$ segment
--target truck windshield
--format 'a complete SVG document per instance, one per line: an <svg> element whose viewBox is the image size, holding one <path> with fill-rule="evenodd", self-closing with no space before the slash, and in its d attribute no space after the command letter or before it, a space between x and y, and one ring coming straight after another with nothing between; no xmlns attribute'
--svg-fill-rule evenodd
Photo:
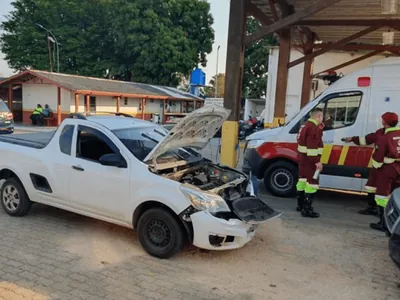
<svg viewBox="0 0 400 300"><path fill-rule="evenodd" d="M143 161L153 149L168 133L163 127L149 127L133 128L114 130L113 132L128 149L135 157L142 161ZM189 162L198 160L203 158L200 154L189 148L179 148L181 149L171 150L160 156L157 160L158 163L164 163L173 161L184 160Z"/></svg>

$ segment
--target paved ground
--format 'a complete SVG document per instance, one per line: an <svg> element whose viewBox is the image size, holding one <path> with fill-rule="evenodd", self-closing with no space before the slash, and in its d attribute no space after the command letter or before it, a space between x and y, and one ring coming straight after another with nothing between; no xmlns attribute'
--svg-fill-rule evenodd
<svg viewBox="0 0 400 300"><path fill-rule="evenodd" d="M139 244L135 233L126 229L41 205L35 205L29 215L23 218L11 218L0 210L0 299L135 299L194 299L287 300L292 299L327 300L331 299L350 300L400 300L400 290L397 286L400 281L400 274L388 257L387 239L383 234L369 230L368 223L376 220L372 217L357 215L356 211L364 204L365 198L347 194L321 193L316 205L322 217L316 220L302 219L294 209L294 199L273 198L262 191L262 198L272 206L284 211L283 217L262 226L253 241L242 249L226 252L208 252L189 247L179 256L169 260L157 260L145 254Z"/></svg>

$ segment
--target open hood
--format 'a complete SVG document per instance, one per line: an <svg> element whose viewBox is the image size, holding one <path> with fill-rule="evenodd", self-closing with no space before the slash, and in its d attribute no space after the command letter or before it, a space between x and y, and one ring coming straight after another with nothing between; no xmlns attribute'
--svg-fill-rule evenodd
<svg viewBox="0 0 400 300"><path fill-rule="evenodd" d="M221 127L230 114L230 111L220 106L207 106L196 110L185 117L178 122L164 139L160 141L158 145L148 154L144 161L153 161L153 166L156 167L156 158L170 150L177 149L183 147L189 147L199 149L204 148L210 141Z"/></svg>

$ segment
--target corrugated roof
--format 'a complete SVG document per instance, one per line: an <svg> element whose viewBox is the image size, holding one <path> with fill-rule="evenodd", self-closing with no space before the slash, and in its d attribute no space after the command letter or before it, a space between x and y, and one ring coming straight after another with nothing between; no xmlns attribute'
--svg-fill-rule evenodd
<svg viewBox="0 0 400 300"><path fill-rule="evenodd" d="M382 14L382 0L343 0L305 19L300 23L305 24L309 21L328 20L379 20L383 19L398 21L400 27L400 4L395 0L397 7L397 14ZM312 31L316 33L319 39L324 42L334 42L360 31L367 27L355 26L308 26ZM383 28L352 41L356 43L371 44L381 45L383 41L381 33L389 31L388 26ZM273 17L269 4L269 0L249 0L254 4L272 21ZM297 13L311 4L316 0L288 0L287 2L293 5ZM394 33L394 45L400 45L400 33L393 29L390 30ZM282 15L277 4L276 8L278 15ZM295 40L299 43L299 37L295 36Z"/></svg>
<svg viewBox="0 0 400 300"><path fill-rule="evenodd" d="M177 89L172 87L168 87L152 85L140 83L121 81L106 79L58 73L36 70L28 70L20 74L20 76L16 75L0 82L0 85L9 81L28 74L49 80L71 91L86 91L136 95L155 97L193 100L203 100L203 99Z"/></svg>

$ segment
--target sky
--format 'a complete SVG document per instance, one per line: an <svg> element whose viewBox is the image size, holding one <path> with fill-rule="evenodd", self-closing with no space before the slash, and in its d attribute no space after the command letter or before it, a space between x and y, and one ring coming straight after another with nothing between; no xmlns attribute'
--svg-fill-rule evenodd
<svg viewBox="0 0 400 300"><path fill-rule="evenodd" d="M227 38L230 0L207 0L211 5L211 12L214 18L215 41L213 47L213 52L208 57L208 62L207 67L203 68L207 75L207 84L212 77L217 73L217 50L220 45L218 65L218 73L225 73L225 67L227 47ZM1 0L0 13L0 23L4 20L6 15L12 10L11 2L14 0ZM12 76L13 72L8 66L3 58L3 54L0 53L0 77Z"/></svg>

